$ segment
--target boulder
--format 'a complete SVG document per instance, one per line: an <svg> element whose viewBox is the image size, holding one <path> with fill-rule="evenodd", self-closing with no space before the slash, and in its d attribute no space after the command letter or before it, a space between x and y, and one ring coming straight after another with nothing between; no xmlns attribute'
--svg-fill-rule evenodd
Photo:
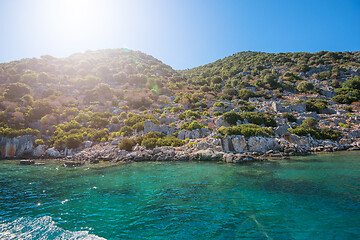
<svg viewBox="0 0 360 240"><path fill-rule="evenodd" d="M215 147L211 144L205 141L203 141L199 142L196 146L196 148L199 150L204 150L213 148Z"/></svg>
<svg viewBox="0 0 360 240"><path fill-rule="evenodd" d="M328 115L333 114L337 114L337 111L333 109L329 108L326 108L324 109L319 113L324 114L330 114Z"/></svg>
<svg viewBox="0 0 360 240"><path fill-rule="evenodd" d="M221 115L215 122L216 126L218 127L222 127L222 126L226 127L230 127L230 124L225 121Z"/></svg>
<svg viewBox="0 0 360 240"><path fill-rule="evenodd" d="M57 158L61 157L61 153L57 150L54 148L50 148L46 151L45 155L46 157L53 158Z"/></svg>
<svg viewBox="0 0 360 240"><path fill-rule="evenodd" d="M279 145L277 141L273 138L264 137L260 136L255 136L257 137L250 137L248 141L248 151L253 152L260 152L264 153L268 151L269 150L277 150L279 149Z"/></svg>
<svg viewBox="0 0 360 240"><path fill-rule="evenodd" d="M37 158L43 156L45 153L46 149L45 145L40 145L36 147L33 151L32 156L36 157Z"/></svg>
<svg viewBox="0 0 360 240"><path fill-rule="evenodd" d="M93 144L93 142L91 141L85 141L85 143L84 147L87 148L91 147Z"/></svg>
<svg viewBox="0 0 360 240"><path fill-rule="evenodd" d="M288 130L288 127L284 126L278 126L280 127L276 127L274 133L275 131L275 134L279 136L288 135L290 134Z"/></svg>

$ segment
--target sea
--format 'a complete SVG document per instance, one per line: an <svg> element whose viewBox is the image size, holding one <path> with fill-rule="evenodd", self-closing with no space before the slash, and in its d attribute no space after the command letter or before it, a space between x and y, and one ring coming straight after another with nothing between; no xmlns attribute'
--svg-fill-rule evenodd
<svg viewBox="0 0 360 240"><path fill-rule="evenodd" d="M111 166L104 164L85 165L74 168L65 168L59 162L51 161L41 166L30 166L20 165L18 160L0 160L0 239L135 239L307 239L360 239L360 152L338 152L298 157L287 160L272 160L242 164L228 164L217 162L140 162Z"/></svg>

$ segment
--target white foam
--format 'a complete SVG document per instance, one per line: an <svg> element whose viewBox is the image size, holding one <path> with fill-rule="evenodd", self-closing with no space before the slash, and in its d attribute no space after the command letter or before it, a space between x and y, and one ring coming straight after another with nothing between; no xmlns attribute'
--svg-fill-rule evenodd
<svg viewBox="0 0 360 240"><path fill-rule="evenodd" d="M11 222L5 222L0 223L0 239L7 240L31 240L33 239L46 240L50 239L59 240L107 240L105 239L89 233L88 231L71 231L65 230L55 225L55 223L50 216L45 216L38 218L22 217L15 220Z"/></svg>

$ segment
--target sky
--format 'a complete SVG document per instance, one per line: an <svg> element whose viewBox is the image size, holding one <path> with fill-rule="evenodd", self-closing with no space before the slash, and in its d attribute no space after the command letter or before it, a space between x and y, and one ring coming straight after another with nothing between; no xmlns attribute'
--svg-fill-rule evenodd
<svg viewBox="0 0 360 240"><path fill-rule="evenodd" d="M138 50L151 55L176 69L186 69L206 64L241 51L286 52L349 51L360 51L360 0L233 0L114 0L0 0L0 62L7 62L24 58L39 57L43 55L51 55L55 57L66 57L74 53L100 49L123 48Z"/></svg>

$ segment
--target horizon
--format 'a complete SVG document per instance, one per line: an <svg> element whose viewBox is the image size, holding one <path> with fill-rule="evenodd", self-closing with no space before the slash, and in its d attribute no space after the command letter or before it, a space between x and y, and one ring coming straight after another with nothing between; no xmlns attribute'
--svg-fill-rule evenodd
<svg viewBox="0 0 360 240"><path fill-rule="evenodd" d="M234 54L247 51L273 53L288 52L308 52L312 53L321 51L348 52L359 51L357 40L360 36L360 20L356 14L360 9L360 1L344 1L340 4L335 1L326 1L291 3L284 1L254 1L250 3L243 1L227 1L223 2L211 1L173 1L169 2L161 0L148 1L142 0L130 1L66 0L60 1L54 0L50 1L38 0L29 2L20 0L9 1L3 0L0 3L0 29L3 36L0 40L0 62L8 62L28 58L38 58L43 55L50 55L57 58L64 58L76 53L109 49L127 48L151 55L177 70L188 69L204 65Z"/></svg>

